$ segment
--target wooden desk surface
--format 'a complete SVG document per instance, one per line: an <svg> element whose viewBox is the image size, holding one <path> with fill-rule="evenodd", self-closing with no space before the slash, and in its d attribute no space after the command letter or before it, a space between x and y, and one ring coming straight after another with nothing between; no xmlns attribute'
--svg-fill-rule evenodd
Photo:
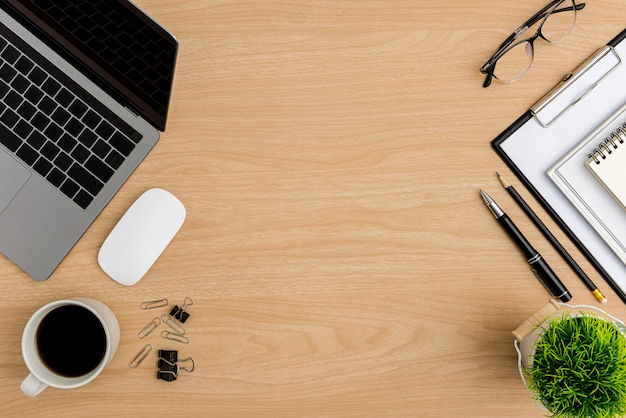
<svg viewBox="0 0 626 418"><path fill-rule="evenodd" d="M562 277L577 303L599 304L510 200L496 179L495 170L502 172L530 202L608 297L607 310L626 319L626 307L555 227L490 147L490 141L571 70L625 27L626 2L615 0L590 1L580 14L573 35L557 47L537 41L535 66L520 83L483 88L479 67L513 30L547 1L452 0L284 1L139 0L135 1L179 38L180 50L170 119L160 142L50 279L37 284L5 258L0 258L3 293L0 321L0 398L4 416L227 416L316 417L322 416L519 417L543 416L519 379L511 330L549 299L547 293L532 275L519 252L498 226L477 195L482 187L502 204ZM105 302L117 313L122 329L121 345L113 361L93 383L73 391L50 389L30 400L18 388L27 371L20 353L20 334L30 314L48 301L71 296L89 296ZM157 186L170 190L184 202L189 213L182 230L141 283L127 288L112 282L96 265L98 247L124 211L144 190ZM139 303L165 297L179 305L186 296L194 299L187 328L191 343L184 345L153 336L140 341L135 334L157 313L139 310ZM181 357L194 356L198 369L170 384L156 379L157 349L178 349ZM155 350L137 370L129 367L131 359L148 341Z"/></svg>

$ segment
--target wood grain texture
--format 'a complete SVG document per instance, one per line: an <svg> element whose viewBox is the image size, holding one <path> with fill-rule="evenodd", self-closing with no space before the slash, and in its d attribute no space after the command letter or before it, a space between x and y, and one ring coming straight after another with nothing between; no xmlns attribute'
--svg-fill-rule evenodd
<svg viewBox="0 0 626 418"><path fill-rule="evenodd" d="M0 398L5 416L133 416L410 417L544 417L519 380L511 331L549 298L514 246L498 226L477 195L482 187L498 200L567 284L577 303L597 304L594 298L511 201L495 177L495 170L505 173L608 297L610 313L626 318L625 306L564 238L492 150L489 142L568 72L623 29L626 4L616 0L591 1L580 14L574 34L558 46L537 42L535 67L520 83L483 88L479 67L510 32L546 3L538 0L522 2L439 0L298 1L140 0L135 1L179 38L180 48L170 119L161 140L48 282L34 283L5 258L0 258L4 314L0 316ZM18 388L27 371L20 354L20 334L30 314L50 300L77 295L93 297L110 305L120 320L123 335L118 353L100 377L85 387L69 391L50 389L30 400ZM96 258L99 245L132 201L149 187L163 187L180 197L189 212L182 230L141 283L128 288L115 284L99 269ZM171 343L155 335L139 341L136 334L156 313L139 310L139 303L164 297L179 305L187 295L195 300L187 326L190 345ZM155 379L157 349L178 349L181 357L194 356L198 369L169 384ZM152 355L136 370L128 366L133 356L148 342L155 346Z"/></svg>

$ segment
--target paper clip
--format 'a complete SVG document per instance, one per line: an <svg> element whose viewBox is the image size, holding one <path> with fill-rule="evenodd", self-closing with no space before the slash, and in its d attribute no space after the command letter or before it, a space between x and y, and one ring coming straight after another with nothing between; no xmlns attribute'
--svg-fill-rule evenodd
<svg viewBox="0 0 626 418"><path fill-rule="evenodd" d="M161 319L157 317L153 319L136 335L141 339L149 335L160 325L161 321Z"/></svg>
<svg viewBox="0 0 626 418"><path fill-rule="evenodd" d="M150 344L145 345L142 349L132 361L131 360L130 366L131 368L135 368L139 366L152 350L152 345Z"/></svg>
<svg viewBox="0 0 626 418"><path fill-rule="evenodd" d="M140 305L140 309L145 310L168 306L169 302L168 300L169 299L165 298L163 299L155 300L141 303Z"/></svg>
<svg viewBox="0 0 626 418"><path fill-rule="evenodd" d="M181 334L180 334L170 331L165 330L161 332L161 336L166 339L167 339L185 344L189 344L189 338Z"/></svg>
<svg viewBox="0 0 626 418"><path fill-rule="evenodd" d="M182 335L186 334L186 330L185 329L180 322L173 318L171 315L163 314L161 317L161 322L166 324L167 325L177 334Z"/></svg>
<svg viewBox="0 0 626 418"><path fill-rule="evenodd" d="M175 305L173 309L171 310L170 315L182 323L186 322L190 315L186 310L190 306L194 304L193 298L185 297L184 301L182 306Z"/></svg>
<svg viewBox="0 0 626 418"><path fill-rule="evenodd" d="M157 378L163 380L170 382L176 380L179 374L180 370L184 370L190 373L194 371L196 366L194 359L190 357L184 360L178 361L178 352L173 350L159 350L159 358L157 365L159 369L157 373ZM191 362L191 368L185 367L181 367L179 363L185 363L187 362Z"/></svg>

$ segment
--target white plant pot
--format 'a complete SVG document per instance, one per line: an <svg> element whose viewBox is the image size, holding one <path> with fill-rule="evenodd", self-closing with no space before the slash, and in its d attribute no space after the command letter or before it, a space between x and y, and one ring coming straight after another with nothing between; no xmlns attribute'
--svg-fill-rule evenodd
<svg viewBox="0 0 626 418"><path fill-rule="evenodd" d="M626 326L622 321L610 315L606 312L598 308L587 305L570 305L551 300L516 329L513 333L515 337L515 348L518 354L518 367L521 379L526 387L530 390L529 386L526 380L524 370L532 366L533 357L536 343L544 333L549 325L548 322L553 319L562 317L564 313L568 312L572 318L580 316L584 313L594 314L599 318L612 322L626 338ZM538 404L542 409L547 410L546 406L542 404L540 400L536 400Z"/></svg>

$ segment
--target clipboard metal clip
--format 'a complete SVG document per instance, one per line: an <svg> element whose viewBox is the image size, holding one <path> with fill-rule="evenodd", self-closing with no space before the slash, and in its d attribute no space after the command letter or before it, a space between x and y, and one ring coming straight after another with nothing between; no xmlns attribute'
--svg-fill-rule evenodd
<svg viewBox="0 0 626 418"><path fill-rule="evenodd" d="M590 93L621 65L622 61L616 50L611 46L605 46L598 51L575 69L564 77L561 82L557 85L531 108L532 114L542 126L547 128L551 125Z"/></svg>

